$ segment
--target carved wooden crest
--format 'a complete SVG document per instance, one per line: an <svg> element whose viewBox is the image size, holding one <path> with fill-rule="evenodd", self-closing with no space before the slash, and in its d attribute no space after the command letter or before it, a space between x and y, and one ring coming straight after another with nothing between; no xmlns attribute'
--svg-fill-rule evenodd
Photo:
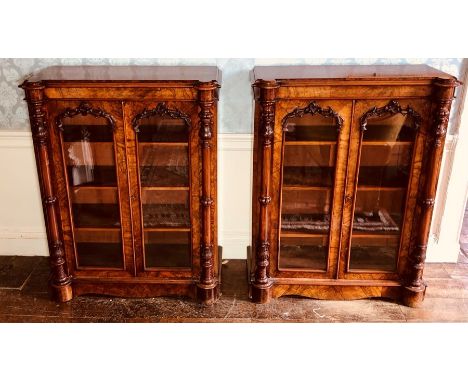
<svg viewBox="0 0 468 382"><path fill-rule="evenodd" d="M145 109L140 113L135 116L132 121L132 126L135 132L139 133L139 125L142 119L148 118L154 116L168 117L174 119L182 119L185 123L187 127L191 127L191 121L189 116L179 110L175 109L171 109L166 106L165 103L159 103L156 107L152 109Z"/></svg>
<svg viewBox="0 0 468 382"><path fill-rule="evenodd" d="M412 117L414 122L414 128L418 131L421 124L421 116L412 108L408 105L406 108L402 108L396 100L391 100L386 106L379 108L375 107L366 112L360 119L360 123L361 131L366 131L367 123L369 119L380 117L386 115L403 114L401 115L407 116L407 115Z"/></svg>
<svg viewBox="0 0 468 382"><path fill-rule="evenodd" d="M80 115L84 116L91 115L97 118L104 118L108 120L109 124L114 131L115 127L115 122L112 116L108 113L102 109L98 108L92 108L89 104L85 103L81 103L78 107L74 108L68 108L56 117L56 124L59 129L63 132L63 118L70 118L75 116Z"/></svg>
<svg viewBox="0 0 468 382"><path fill-rule="evenodd" d="M283 130L285 130L287 121L292 118L297 117L302 117L306 114L316 115L317 114L327 118L332 118L335 120L336 126L338 133L340 133L344 122L343 118L329 106L328 108L322 108L313 100L307 107L303 108L296 108L291 112L286 115L282 120L282 124Z"/></svg>

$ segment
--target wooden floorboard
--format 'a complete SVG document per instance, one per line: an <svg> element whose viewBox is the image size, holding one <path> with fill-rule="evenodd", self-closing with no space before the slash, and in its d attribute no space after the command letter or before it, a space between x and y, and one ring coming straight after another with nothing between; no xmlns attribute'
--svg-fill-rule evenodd
<svg viewBox="0 0 468 382"><path fill-rule="evenodd" d="M47 289L48 269L48 258L36 257L11 257L0 258L0 275L5 278L0 281L0 322L199 322L408 322L468 322L468 263L462 262L456 264L442 263L426 265L425 278L428 284L426 298L421 308L409 308L390 301L371 299L352 301L326 301L295 297L284 297L274 300L270 304L260 305L249 302L246 278L246 260L229 260L223 266L222 298L214 305L207 308L187 299L168 298L129 299L89 296L78 297L67 303L59 304L52 301Z"/></svg>

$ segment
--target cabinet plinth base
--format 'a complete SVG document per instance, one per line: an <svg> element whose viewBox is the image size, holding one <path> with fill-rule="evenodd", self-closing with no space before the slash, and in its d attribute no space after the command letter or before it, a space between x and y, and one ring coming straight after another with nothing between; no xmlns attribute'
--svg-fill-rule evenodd
<svg viewBox="0 0 468 382"><path fill-rule="evenodd" d="M215 303L220 295L219 282L208 286L198 285L191 282L182 283L172 280L166 283L162 282L143 282L140 280L137 282L122 282L109 280L75 279L73 283L73 295L70 287L70 298L62 301L67 301L73 296L88 295L100 295L120 297L145 298L152 297L175 296L182 296L196 299L201 303L208 305Z"/></svg>
<svg viewBox="0 0 468 382"><path fill-rule="evenodd" d="M206 285L199 284L196 286L197 292L197 298L198 302L199 302L206 305L210 305L215 303L218 299L220 295L219 289L219 285L220 284L216 283L211 285L206 286Z"/></svg>
<svg viewBox="0 0 468 382"><path fill-rule="evenodd" d="M418 307L423 301L426 288L425 284L420 288L404 287L399 281L383 280L358 280L336 279L316 279L270 278L270 284L266 287L259 286L254 284L253 276L254 264L251 247L247 247L247 275L249 283L249 294L253 302L260 303L268 303L271 299L286 296L296 296L324 300L353 300L371 298L378 298L394 300L410 307Z"/></svg>
<svg viewBox="0 0 468 382"><path fill-rule="evenodd" d="M271 289L272 286L270 282L269 284L263 285L258 285L252 284L250 288L250 296L253 302L258 303L268 303L271 299L272 296Z"/></svg>
<svg viewBox="0 0 468 382"><path fill-rule="evenodd" d="M284 284L275 284L272 288L272 297L277 298L283 296L298 296L326 300L353 300L371 298L383 298L398 301L401 296L401 285L353 285L349 283L344 285L330 283L330 285L324 285Z"/></svg>
<svg viewBox="0 0 468 382"><path fill-rule="evenodd" d="M72 278L71 284L66 286L66 290L61 287L55 287L58 302L70 301L74 296L89 295L99 295L126 298L145 298L171 296L176 297L187 297L196 300L201 303L208 305L215 303L221 295L221 276L222 254L222 247L218 246L219 261L217 263L218 267L216 276L213 283L209 285L198 284L196 280L187 278L183 279L169 279L145 277L121 277L117 278L93 277L78 277Z"/></svg>
<svg viewBox="0 0 468 382"><path fill-rule="evenodd" d="M87 279L78 279L73 280L73 296L88 295L101 295L119 297L144 298L168 296L182 296L192 298L196 298L195 285L192 281L182 282L175 280L168 280L168 282L145 282L140 280L132 282L127 280L123 281Z"/></svg>
<svg viewBox="0 0 468 382"><path fill-rule="evenodd" d="M50 285L52 292L53 296L57 302L66 302L72 300L73 296L73 291L71 283L64 285L54 285L52 282Z"/></svg>
<svg viewBox="0 0 468 382"><path fill-rule="evenodd" d="M424 284L419 287L403 287L402 299L402 303L407 306L412 307L417 307L421 306L425 296L426 286L425 282Z"/></svg>
<svg viewBox="0 0 468 382"><path fill-rule="evenodd" d="M271 299L272 295L271 291L272 283L270 282L267 284L254 284L253 279L253 273L255 264L254 263L254 259L252 253L252 249L249 245L247 248L247 276L249 284L249 296L253 302L258 303L268 303Z"/></svg>

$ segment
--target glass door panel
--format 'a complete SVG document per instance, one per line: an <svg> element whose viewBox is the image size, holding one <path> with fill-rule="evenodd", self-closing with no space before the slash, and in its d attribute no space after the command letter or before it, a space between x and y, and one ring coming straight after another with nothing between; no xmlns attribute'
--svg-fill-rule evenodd
<svg viewBox="0 0 468 382"><path fill-rule="evenodd" d="M279 268L283 270L307 270L326 271L328 264L328 256L333 189L336 160L336 153L339 132L336 119L318 114L306 114L296 117L288 118L283 125L283 155L280 246L279 251Z"/></svg>
<svg viewBox="0 0 468 382"><path fill-rule="evenodd" d="M181 118L172 118L157 114L142 118L137 128L137 138L139 173L141 185L141 207L143 224L144 258L145 269L166 268L191 268L191 240L189 170L189 128L186 121Z"/></svg>
<svg viewBox="0 0 468 382"><path fill-rule="evenodd" d="M143 215L143 222L144 228L190 228L189 192L188 189L180 188L168 190L159 188L147 188L143 187L141 196Z"/></svg>
<svg viewBox="0 0 468 382"><path fill-rule="evenodd" d="M184 186L188 187L189 183L188 170L188 144L174 144L139 142L139 160L141 185L144 187L153 187L157 186L166 187L176 187Z"/></svg>
<svg viewBox="0 0 468 382"><path fill-rule="evenodd" d="M62 120L62 140L70 200L73 230L78 267L119 268L123 268L123 252L121 234L121 225L114 146L114 135L113 128L107 118L98 118L88 115L79 115L71 117L67 117Z"/></svg>
<svg viewBox="0 0 468 382"><path fill-rule="evenodd" d="M161 268L165 267L178 268L191 268L191 248L190 244L191 240L190 234L190 230L184 231L157 231L145 230L145 251L146 255L145 259L147 268Z"/></svg>
<svg viewBox="0 0 468 382"><path fill-rule="evenodd" d="M392 272L396 271L401 232L403 226L403 222L406 199L411 171L413 148L416 136L417 127L412 116L400 113L394 114L387 112L368 119L362 134L357 185L355 200L349 264L349 271L383 271Z"/></svg>

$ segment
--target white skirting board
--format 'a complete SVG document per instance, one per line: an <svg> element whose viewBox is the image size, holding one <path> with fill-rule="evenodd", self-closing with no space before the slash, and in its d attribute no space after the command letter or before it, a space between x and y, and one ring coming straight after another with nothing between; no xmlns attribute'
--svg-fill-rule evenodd
<svg viewBox="0 0 468 382"><path fill-rule="evenodd" d="M0 130L0 255L47 255L47 244L32 143L31 132L23 130ZM223 259L246 259L246 247L250 245L251 233L252 134L220 134L218 138L218 199L219 245L223 245ZM436 204L434 223L441 222L433 225L437 227L438 239L432 234L428 250L427 261L438 262L456 262L458 255L458 238L464 205L464 195L466 195L466 180L454 175L456 171L464 171L462 147L457 147L457 140L450 143L448 151L456 153L451 165L453 171L452 176L447 176L449 182L446 188L447 198L446 204L450 206L450 214ZM459 146L468 146L461 140L464 144Z"/></svg>

